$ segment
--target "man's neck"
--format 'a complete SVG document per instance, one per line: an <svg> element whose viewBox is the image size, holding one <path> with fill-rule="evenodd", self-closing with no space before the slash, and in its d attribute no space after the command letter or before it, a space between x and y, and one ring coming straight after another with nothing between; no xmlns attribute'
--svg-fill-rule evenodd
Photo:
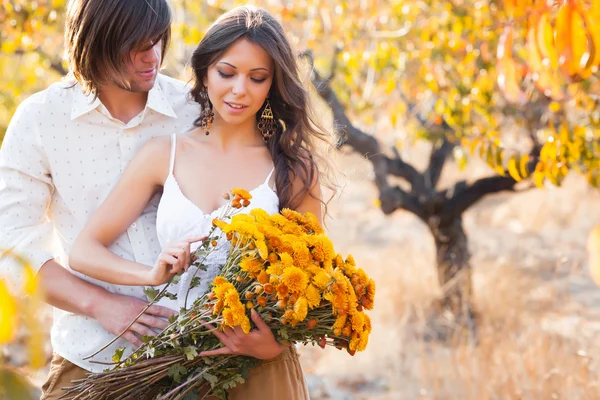
<svg viewBox="0 0 600 400"><path fill-rule="evenodd" d="M145 108L148 96L148 92L132 92L118 87L114 85L108 85L101 88L98 93L98 97L102 103L107 109L113 118L115 118L126 124L141 112Z"/></svg>

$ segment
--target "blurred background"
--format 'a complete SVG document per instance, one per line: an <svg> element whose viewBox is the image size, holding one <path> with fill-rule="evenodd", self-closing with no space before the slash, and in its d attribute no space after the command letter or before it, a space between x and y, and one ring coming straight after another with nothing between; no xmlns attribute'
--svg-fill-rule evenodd
<svg viewBox="0 0 600 400"><path fill-rule="evenodd" d="M308 346L300 352L313 399L599 399L600 291L593 279L600 277L600 197L598 190L600 168L600 0L295 0L265 0L252 3L270 10L282 23L302 63L306 85L311 89L316 112L340 145L331 155L341 189L330 204L327 227L339 253L350 254L377 282L376 306L371 313L374 328L367 350L352 357L345 352ZM62 55L65 0L3 0L0 4L0 141L16 106L29 95L62 78L67 71ZM0 399L11 384L30 382L34 394L49 373L51 310L41 302L41 292L30 273L25 275L20 295L13 297L0 279ZM212 21L241 2L171 0L174 12L173 39L162 73L188 81L190 54Z"/></svg>

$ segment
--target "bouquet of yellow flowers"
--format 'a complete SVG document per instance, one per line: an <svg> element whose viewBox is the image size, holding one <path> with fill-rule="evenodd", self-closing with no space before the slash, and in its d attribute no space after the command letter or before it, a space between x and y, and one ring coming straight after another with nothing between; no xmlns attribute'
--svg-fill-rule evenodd
<svg viewBox="0 0 600 400"><path fill-rule="evenodd" d="M227 260L212 283L212 290L195 300L192 305L170 320L171 324L157 336L143 338L144 344L126 359L121 360L122 350L113 358L116 364L113 369L90 375L69 389L68 399L181 399L203 387L215 396L226 398L226 390L244 382L250 368L257 366L261 361L250 357L226 355L214 357L200 357L199 352L221 348L220 342L206 325L216 325L219 329L241 327L246 334L254 327L248 315L252 309L256 310L281 343L317 344L323 348L328 344L353 354L366 348L372 327L370 319L364 310L371 310L374 304L375 284L362 269L356 267L353 257L344 258L335 251L315 216L309 213L303 214L287 209L271 216L261 209L252 209L248 215L237 211L249 205L252 196L244 189L234 189L223 214L213 221L213 226L207 238L195 253L191 264L203 269L202 262L218 244L223 234L230 243ZM154 302L164 295L168 286L154 296Z"/></svg>

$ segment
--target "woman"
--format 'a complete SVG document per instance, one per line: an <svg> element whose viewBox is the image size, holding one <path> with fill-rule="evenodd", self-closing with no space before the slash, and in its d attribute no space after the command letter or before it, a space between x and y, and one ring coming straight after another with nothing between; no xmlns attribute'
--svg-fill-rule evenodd
<svg viewBox="0 0 600 400"><path fill-rule="evenodd" d="M309 115L308 94L300 81L295 56L280 24L264 10L241 6L224 15L211 26L193 54L192 62L196 83L191 93L204 110L195 122L196 128L183 135L156 138L148 142L130 164L112 193L93 216L74 244L70 259L71 268L97 279L125 285L162 285L175 274L184 272L178 285L178 304L167 304L176 309L182 306L192 276L197 272L202 284L191 292L189 303L208 289L208 285L217 274L227 251L227 242L220 243L207 261L208 269L204 271L189 270L190 256L202 236L207 234L213 218L218 215L223 203L222 194L236 187L252 189L253 201L249 208L260 207L273 214L286 207L302 212L310 211L322 220L321 177L317 163L316 141L327 141L327 135ZM242 354L266 360L261 366L253 370L247 382L231 391L231 398L256 399L303 399L309 396L295 349L280 344L255 312L252 317L258 328L244 336L239 328L216 332L224 347L201 355ZM106 249L132 223L155 193L163 190L157 216L157 232L163 251L153 267L121 259Z"/></svg>

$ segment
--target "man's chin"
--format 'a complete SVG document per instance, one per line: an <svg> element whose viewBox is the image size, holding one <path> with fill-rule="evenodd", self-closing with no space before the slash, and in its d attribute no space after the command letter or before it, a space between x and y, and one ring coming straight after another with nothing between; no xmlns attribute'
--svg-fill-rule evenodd
<svg viewBox="0 0 600 400"><path fill-rule="evenodd" d="M129 91L137 93L149 92L154 86L156 82L156 76L155 74L154 78L131 82L130 85Z"/></svg>

